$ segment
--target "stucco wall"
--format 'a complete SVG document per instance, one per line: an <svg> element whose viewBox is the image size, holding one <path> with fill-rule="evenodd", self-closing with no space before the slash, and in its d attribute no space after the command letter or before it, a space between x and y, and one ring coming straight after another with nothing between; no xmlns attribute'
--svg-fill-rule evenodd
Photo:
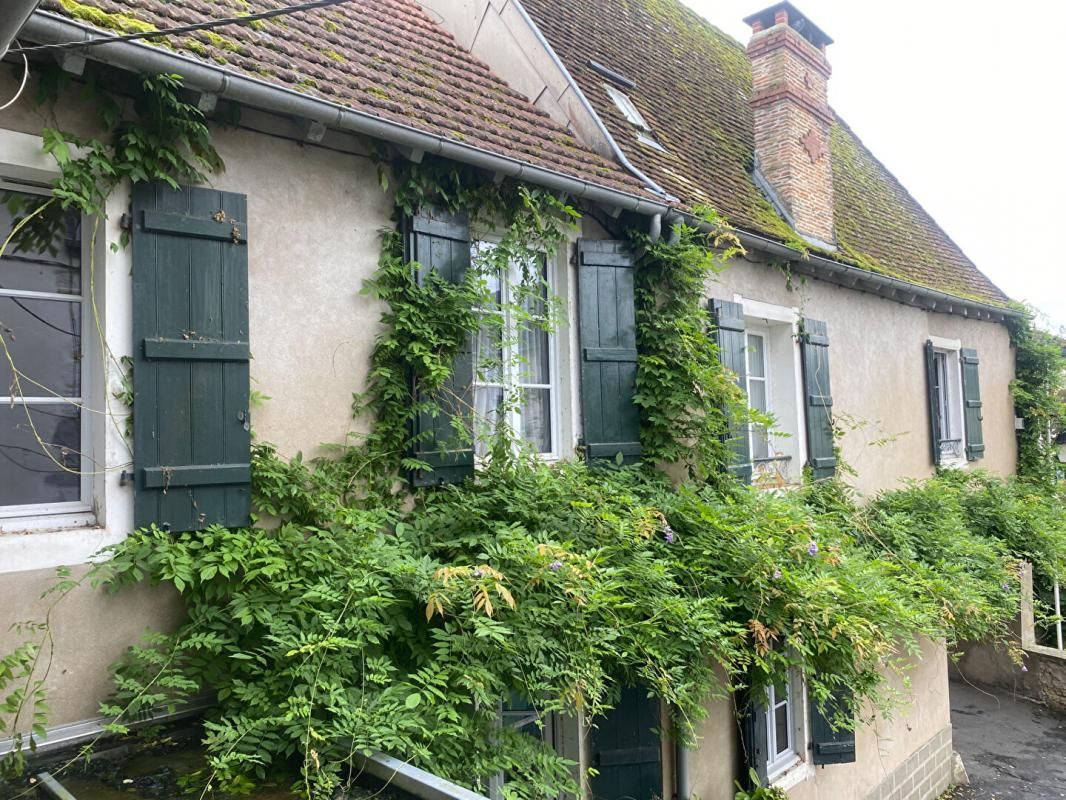
<svg viewBox="0 0 1066 800"><path fill-rule="evenodd" d="M862 427L843 436L842 457L859 472L853 483L865 494L896 486L904 478L919 478L933 475L924 350L929 335L961 340L962 346L975 348L979 355L986 455L976 466L1001 474L1012 474L1016 465L1014 415L1009 386L1014 376L1014 356L1005 325L925 311L821 281L794 277L790 286L780 269L759 262L737 260L708 286L707 296L733 300L736 293L745 298L800 309L801 315L827 322L834 415L847 415Z"/></svg>
<svg viewBox="0 0 1066 800"><path fill-rule="evenodd" d="M253 411L253 429L258 439L275 443L284 455L319 455L322 442L342 442L353 429L351 393L362 390L380 315L378 302L358 292L377 266L380 229L391 224L392 200L379 187L375 165L365 156L314 147L253 131L215 128L214 141L228 168L213 180L215 187L248 194L251 372L253 389L271 397ZM115 596L84 586L55 607L52 623L57 645L48 680L52 725L92 718L109 688L109 667L147 627L167 628L180 619L180 605L172 592L144 587ZM54 566L83 563L93 552L124 537L132 525L132 489L120 483L119 467L129 468L130 451L113 425L99 431L106 471L95 480L96 525L55 529L39 523L32 531L7 529L0 533L0 654L25 638L9 626L40 618L48 603L37 599L54 581ZM129 250L112 253L101 243L97 276L102 323L107 341L116 357L131 353ZM57 124L25 100L0 115L0 130L39 134L42 125ZM58 124L81 134L94 134L91 114L73 93L57 106ZM126 188L116 191L109 204L108 242L117 239L119 219L129 203ZM120 389L121 372L112 366L106 369L106 395ZM286 122L259 118L255 124L284 132ZM6 71L0 79L0 95L10 96ZM358 145L349 139L325 142L349 149ZM105 391L103 381L93 406L100 411ZM0 139L0 163L13 154Z"/></svg>

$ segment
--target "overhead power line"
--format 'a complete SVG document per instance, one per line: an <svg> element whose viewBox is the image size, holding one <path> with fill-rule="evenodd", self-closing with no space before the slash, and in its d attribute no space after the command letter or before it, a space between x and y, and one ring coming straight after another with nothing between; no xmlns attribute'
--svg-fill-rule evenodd
<svg viewBox="0 0 1066 800"><path fill-rule="evenodd" d="M18 55L41 51L82 49L109 43L149 39L188 33L231 25L245 25L251 22L279 17L350 2L350 0L313 0L315 1L297 5L278 8L246 15L219 19L171 28L127 34L101 37L94 39L11 48L9 53Z"/></svg>

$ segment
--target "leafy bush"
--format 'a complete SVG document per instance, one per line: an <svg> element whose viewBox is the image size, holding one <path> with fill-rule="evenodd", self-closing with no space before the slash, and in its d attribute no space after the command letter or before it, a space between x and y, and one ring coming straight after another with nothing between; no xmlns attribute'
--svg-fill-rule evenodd
<svg viewBox="0 0 1066 800"><path fill-rule="evenodd" d="M385 749L475 789L504 771L508 798L538 798L575 790L570 764L534 738L496 726L501 699L515 694L532 699L539 712L595 717L609 709L623 686L643 685L672 709L679 734L689 740L711 697L746 685L772 682L793 665L802 669L819 704L846 690L885 709L898 699L886 691L885 666L901 669L924 637L1001 637L1017 609L1015 553L968 527L982 493L1014 485L983 477L976 488L950 477L884 494L864 509L833 481L782 495L741 488L673 487L655 472L638 468L591 470L580 463L498 462L466 485L421 493L409 509L385 501L350 500L342 462L284 462L268 447L258 448L254 462L259 509L275 526L169 536L157 530L140 531L118 546L99 576L115 587L145 579L173 584L184 597L190 616L181 629L136 648L118 675L119 694L109 713L136 711L212 689L220 700L206 728L215 781L232 786L294 766L301 770L303 793L324 797L335 789L353 752Z"/></svg>

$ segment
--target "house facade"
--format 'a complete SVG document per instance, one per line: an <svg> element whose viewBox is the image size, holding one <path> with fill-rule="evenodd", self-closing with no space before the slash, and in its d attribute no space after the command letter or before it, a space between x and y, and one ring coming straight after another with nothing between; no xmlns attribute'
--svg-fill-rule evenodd
<svg viewBox="0 0 1066 800"><path fill-rule="evenodd" d="M866 495L949 464L1011 474L1016 459L1006 297L988 281L827 106L828 37L785 2L752 17L753 38L746 50L679 4L632 0L616 3L361 0L319 13L213 38L195 32L172 37L166 49L151 40L29 53L30 87L0 115L0 178L9 197L43 197L59 171L42 149L44 127L59 127L87 138L104 134L81 86L145 72L181 74L192 101L209 114L214 144L227 167L204 187L120 186L107 200L106 221L72 216L54 245L6 256L0 306L16 373L4 365L3 461L0 477L0 653L18 640L8 625L47 613L56 566L83 572L95 553L145 523L189 531L212 523L241 524L247 512L249 435L276 445L283 456L314 455L360 431L351 414L351 394L364 390L383 305L358 291L378 266L381 230L397 227L395 200L379 178L380 153L418 162L428 154L560 192L585 212L579 229L544 262L544 277L566 312L560 328L530 344L538 374L474 380L474 403L494 408L505 393L523 393L513 421L531 447L547 459L639 454L639 416L630 402L637 349L624 319L609 331L581 310L600 272L610 271L622 308L633 260L624 243L626 225L667 235L672 222L704 205L720 210L736 228L746 252L706 288L720 348L754 408L775 418L773 431L755 428L736 441L737 474L771 490L834 474L846 462ZM583 770L600 768L589 795L611 797L643 790L666 797L730 798L744 762L795 798L933 797L946 785L951 753L946 657L941 643L928 642L902 691L919 700L892 717L860 725L854 737L827 729L806 698L801 674L740 718L732 699L713 705L696 751L680 749L651 730L666 723L665 711L634 692L622 717L588 728L579 720L554 720L551 741ZM54 655L47 681L55 741L73 740L96 727L97 704L109 691L108 667L147 628L172 626L182 616L178 599L160 586L114 596L82 585L54 611ZM127 0L120 3L45 3L19 34L28 46L100 38L127 16L158 29L206 21L217 11ZM495 234L426 213L410 221L408 247L477 253ZM33 104L37 73L57 62L71 83L49 111ZM23 64L10 58L13 69L0 72L0 97L18 94ZM645 59L679 44L690 57ZM598 422L612 402L618 430ZM136 409L130 433L127 389Z"/></svg>

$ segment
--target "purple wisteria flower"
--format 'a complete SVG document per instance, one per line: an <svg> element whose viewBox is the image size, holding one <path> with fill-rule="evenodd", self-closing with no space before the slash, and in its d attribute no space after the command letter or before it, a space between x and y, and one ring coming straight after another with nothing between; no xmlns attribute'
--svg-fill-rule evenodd
<svg viewBox="0 0 1066 800"><path fill-rule="evenodd" d="M1022 665L1021 667L1021 671L1024 673L1026 673L1028 672L1028 668L1026 665Z"/></svg>
<svg viewBox="0 0 1066 800"><path fill-rule="evenodd" d="M472 573L472 576L476 578L480 578L484 575L483 571L479 568L475 568Z"/></svg>
<svg viewBox="0 0 1066 800"><path fill-rule="evenodd" d="M1002 590L1005 592L1010 592L1011 588L1009 584L1005 582L1002 585Z"/></svg>
<svg viewBox="0 0 1066 800"><path fill-rule="evenodd" d="M554 572L558 572L563 566L563 562L556 560L549 565L549 569Z"/></svg>
<svg viewBox="0 0 1066 800"><path fill-rule="evenodd" d="M782 576L782 572L780 568L775 568L774 572L773 573L773 579L775 580L779 580Z"/></svg>
<svg viewBox="0 0 1066 800"><path fill-rule="evenodd" d="M666 523L663 528L663 534L665 541L669 544L674 543L675 539L675 533L670 525Z"/></svg>
<svg viewBox="0 0 1066 800"><path fill-rule="evenodd" d="M818 554L819 550L817 542L812 540L809 545L807 549L809 556L813 557Z"/></svg>

